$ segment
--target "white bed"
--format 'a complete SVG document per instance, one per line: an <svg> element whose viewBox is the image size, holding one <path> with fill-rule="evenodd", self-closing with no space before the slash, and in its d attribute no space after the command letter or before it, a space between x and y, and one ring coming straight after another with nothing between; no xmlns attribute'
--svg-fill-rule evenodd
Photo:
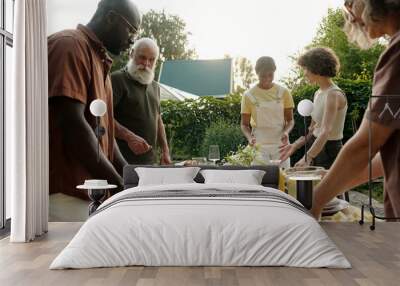
<svg viewBox="0 0 400 286"><path fill-rule="evenodd" d="M128 189L112 197L101 205L96 213L87 220L73 239L51 264L50 269L108 267L135 265L154 266L276 266L350 268L350 264L342 253L330 239L316 221L289 196L277 190L260 186L232 184L200 184L194 183L159 186L145 186ZM198 193L202 196L191 196L190 193ZM172 196L163 196L167 193L176 193ZM217 195L224 193L229 194L225 196Z"/></svg>

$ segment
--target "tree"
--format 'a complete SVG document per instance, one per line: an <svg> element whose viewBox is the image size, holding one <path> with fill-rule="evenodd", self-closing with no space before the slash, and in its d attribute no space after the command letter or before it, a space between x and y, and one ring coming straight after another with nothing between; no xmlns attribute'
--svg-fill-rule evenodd
<svg viewBox="0 0 400 286"><path fill-rule="evenodd" d="M154 10L151 10L143 15L141 27L139 33L139 38L146 37L154 39L157 43L160 49L160 55L156 69L156 79L158 76L161 65L165 60L193 59L197 57L195 50L189 48L189 44L188 37L190 33L186 31L186 24L183 19L176 15L172 15L165 13L165 11L158 12ZM112 70L118 69L126 64L128 58L128 54L124 53L116 60Z"/></svg>
<svg viewBox="0 0 400 286"><path fill-rule="evenodd" d="M346 35L343 30L345 21L341 8L336 9L329 9L327 16L323 18L316 35L311 43L310 47L323 46L331 47L339 57L341 64L341 68L340 77L348 79L372 79L374 70L380 55L385 47L381 44L378 43L368 50L362 50L352 43L349 42Z"/></svg>
<svg viewBox="0 0 400 286"><path fill-rule="evenodd" d="M255 74L253 66L250 60L245 57L237 57L234 62L234 91L237 92L242 92L245 90L249 89L254 82L255 82L257 78Z"/></svg>
<svg viewBox="0 0 400 286"><path fill-rule="evenodd" d="M345 21L341 8L336 9L328 9L327 15L323 18L315 36L312 41L306 48L318 47L323 46L331 48L338 55L341 65L339 77L354 80L372 80L373 76L373 72L380 55L384 49L384 45L378 43L368 50L363 50L348 41L347 37L343 30ZM303 76L300 68L295 64L299 56L300 52L290 57L295 65L290 75L285 78L285 84L291 88L293 88L298 85L302 85L304 82Z"/></svg>

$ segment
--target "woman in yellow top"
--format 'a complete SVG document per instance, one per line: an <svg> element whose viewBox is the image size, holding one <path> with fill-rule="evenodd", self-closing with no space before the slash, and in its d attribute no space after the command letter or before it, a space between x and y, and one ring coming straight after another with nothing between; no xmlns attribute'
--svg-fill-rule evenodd
<svg viewBox="0 0 400 286"><path fill-rule="evenodd" d="M304 54L299 58L298 63L304 71L304 75L311 84L317 84L319 88L314 95L314 108L312 114L312 120L307 138L301 137L292 144L288 144L281 149L281 159L284 160L290 156L307 142L311 146L308 150L307 155L307 162L304 156L300 161L296 163L296 166L307 166L311 164L329 169L335 160L342 146L343 130L348 106L346 97L343 91L333 82L332 78L336 76L339 70L339 60L332 50L327 48L313 48Z"/></svg>
<svg viewBox="0 0 400 286"><path fill-rule="evenodd" d="M289 134L294 125L293 114L294 102L289 90L273 82L276 69L275 61L270 57L262 57L257 60L255 68L259 81L257 85L246 91L242 98L241 107L241 128L244 135L252 147L256 144L260 145L259 154L252 164L269 164L274 161L279 161L279 146L289 142ZM290 167L290 162L288 158L280 164L285 168Z"/></svg>

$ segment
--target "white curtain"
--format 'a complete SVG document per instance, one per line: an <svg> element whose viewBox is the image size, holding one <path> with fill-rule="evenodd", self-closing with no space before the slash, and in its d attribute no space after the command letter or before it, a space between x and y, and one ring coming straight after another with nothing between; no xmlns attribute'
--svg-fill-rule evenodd
<svg viewBox="0 0 400 286"><path fill-rule="evenodd" d="M47 55L47 29L46 0L16 0L15 5L13 61L14 59L13 81L12 85L13 91L11 95L6 98L6 187L11 189L11 233L10 242L28 242L48 231L48 222L49 171L48 162L48 96Z"/></svg>

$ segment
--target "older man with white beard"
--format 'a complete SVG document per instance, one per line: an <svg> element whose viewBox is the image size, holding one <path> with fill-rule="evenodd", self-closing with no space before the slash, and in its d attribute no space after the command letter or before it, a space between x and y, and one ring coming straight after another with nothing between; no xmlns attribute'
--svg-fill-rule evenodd
<svg viewBox="0 0 400 286"><path fill-rule="evenodd" d="M136 41L131 50L128 64L122 69L113 73L111 76L113 92L114 113L115 123L115 135L121 152L129 164L136 164L151 165L155 164L157 155L156 148L157 142L161 149L161 164L170 164L171 162L164 126L160 112L160 91L158 83L154 81L154 73L156 64L159 54L159 49L155 41L149 38L143 38Z"/></svg>

